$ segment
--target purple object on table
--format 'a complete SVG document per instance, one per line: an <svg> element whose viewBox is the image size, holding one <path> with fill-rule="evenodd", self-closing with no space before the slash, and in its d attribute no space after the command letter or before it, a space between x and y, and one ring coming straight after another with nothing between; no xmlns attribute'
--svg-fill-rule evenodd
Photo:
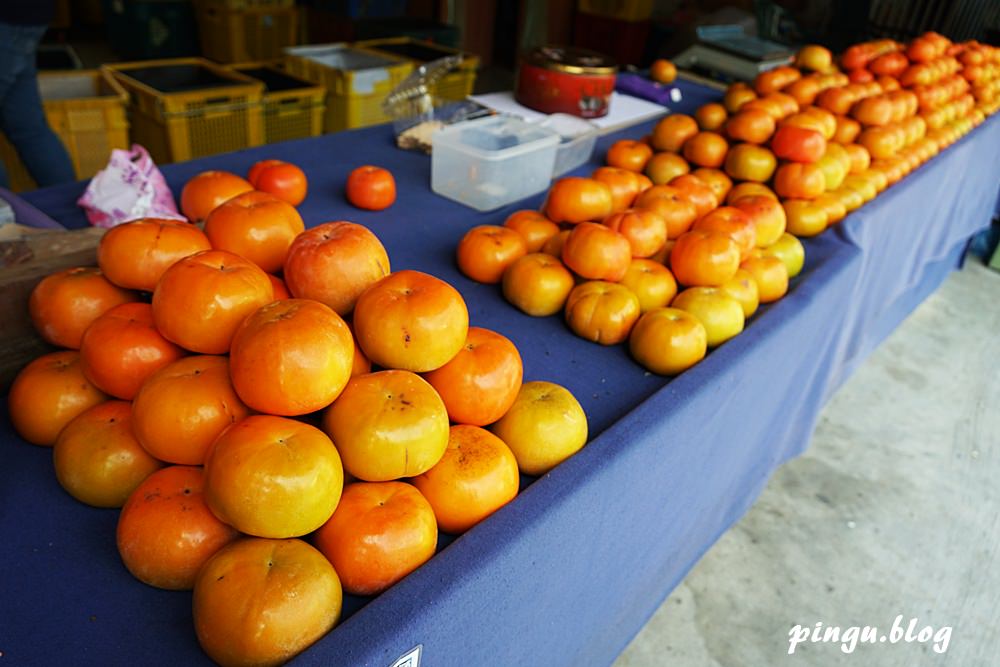
<svg viewBox="0 0 1000 667"><path fill-rule="evenodd" d="M619 92L651 101L668 107L681 101L682 97L680 89L673 85L666 85L655 82L642 75L627 72L617 74L615 90Z"/></svg>
<svg viewBox="0 0 1000 667"><path fill-rule="evenodd" d="M0 198L6 201L14 211L15 221L19 224L32 227L54 229L65 229L65 227L32 205L22 199L17 195L4 188L0 188Z"/></svg>

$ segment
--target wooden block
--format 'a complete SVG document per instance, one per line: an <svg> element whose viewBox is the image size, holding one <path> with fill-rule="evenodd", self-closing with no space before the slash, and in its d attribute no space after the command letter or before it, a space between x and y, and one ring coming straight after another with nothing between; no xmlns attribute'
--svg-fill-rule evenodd
<svg viewBox="0 0 1000 667"><path fill-rule="evenodd" d="M96 266L96 247L106 229L90 228L75 230L41 230L5 224L0 230L0 338L4 343L0 350L0 390L5 394L13 379L23 366L41 354L55 350L34 331L28 312L28 302L32 289L46 276L57 271L78 266Z"/></svg>

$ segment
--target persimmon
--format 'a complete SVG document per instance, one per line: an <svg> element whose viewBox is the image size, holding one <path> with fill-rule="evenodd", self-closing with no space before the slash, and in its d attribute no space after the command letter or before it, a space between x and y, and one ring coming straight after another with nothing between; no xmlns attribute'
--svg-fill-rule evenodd
<svg viewBox="0 0 1000 667"><path fill-rule="evenodd" d="M377 236L364 226L349 221L336 221L318 225L298 235L291 244L286 257L283 276L290 292L296 297L316 300L326 304L342 316L352 311L360 294L368 287L388 275L391 271L389 257Z"/></svg>
<svg viewBox="0 0 1000 667"><path fill-rule="evenodd" d="M151 292L166 269L180 259L199 252L211 249L211 243L207 237L198 227L182 221L151 218L143 218L116 226L105 233L98 245L97 254L98 265L106 278L120 287Z"/></svg>
<svg viewBox="0 0 1000 667"><path fill-rule="evenodd" d="M132 430L144 449L158 459L174 464L201 465L209 446L224 429L247 416L249 411L232 387L229 371L229 361L226 357L197 355L182 358L162 368L147 378L134 398L131 419Z"/></svg>
<svg viewBox="0 0 1000 667"><path fill-rule="evenodd" d="M807 106L798 113L792 115L816 120L819 125L819 130L824 137L828 142L832 140L837 128L837 116L827 110L817 106Z"/></svg>
<svg viewBox="0 0 1000 667"><path fill-rule="evenodd" d="M537 476L544 474L580 450L587 443L588 431L587 417L579 403L570 391L558 384L542 381L532 381L523 384L515 402L504 416L491 426L491 430L511 449L517 459L519 470L524 474Z"/></svg>
<svg viewBox="0 0 1000 667"><path fill-rule="evenodd" d="M728 117L728 113L725 106L719 103L707 103L698 108L695 112L694 116L701 130L716 131L723 127Z"/></svg>
<svg viewBox="0 0 1000 667"><path fill-rule="evenodd" d="M777 160L774 154L767 148L752 144L737 144L729 149L724 165L725 171L733 179L763 183L769 181L777 167Z"/></svg>
<svg viewBox="0 0 1000 667"><path fill-rule="evenodd" d="M185 351L164 337L154 325L154 317L151 306L145 303L136 302L122 304L109 310L95 320L83 335L81 346L81 367L88 380L103 391L120 399L131 400L148 377L160 369L185 355Z"/></svg>
<svg viewBox="0 0 1000 667"><path fill-rule="evenodd" d="M552 315L562 310L566 300L575 283L573 275L558 258L546 253L531 253L514 262L505 272L502 281L503 294L509 302L526 314L537 317Z"/></svg>
<svg viewBox="0 0 1000 667"><path fill-rule="evenodd" d="M88 409L107 400L108 396L87 379L82 369L79 351L67 350L42 355L21 369L11 385L8 397L8 408L11 422L16 432L25 440L33 444L44 446L53 446L63 428L76 417Z"/></svg>
<svg viewBox="0 0 1000 667"><path fill-rule="evenodd" d="M707 335L704 327L694 315L675 308L662 307L654 309L644 314L635 325L630 336L629 345L630 352L637 362L649 371L663 375L677 375L702 360L707 352Z"/></svg>
<svg viewBox="0 0 1000 667"><path fill-rule="evenodd" d="M882 127L870 127L863 130L857 138L857 143L866 149L872 158L881 159L894 158L897 152L901 147L901 143L892 128Z"/></svg>
<svg viewBox="0 0 1000 667"><path fill-rule="evenodd" d="M252 409L271 414L290 416L306 414L326 407L340 394L350 378L354 362L354 339L348 326L332 309L319 302L303 299L291 299L269 303L248 315L234 333L230 353L230 373L233 387L242 401Z"/></svg>
<svg viewBox="0 0 1000 667"><path fill-rule="evenodd" d="M791 234L785 233L774 243L762 249L762 254L768 256L774 256L780 259L785 265L790 279L798 275L802 270L804 266L805 256L804 248L800 240Z"/></svg>
<svg viewBox="0 0 1000 667"><path fill-rule="evenodd" d="M808 76L797 80L785 86L782 90L782 92L789 95L796 101L799 106L804 106L812 104L822 89L821 85L816 77Z"/></svg>
<svg viewBox="0 0 1000 667"><path fill-rule="evenodd" d="M817 161L826 151L826 141L822 133L816 130L793 125L782 125L777 130L771 140L771 149L778 158L804 163Z"/></svg>
<svg viewBox="0 0 1000 667"><path fill-rule="evenodd" d="M624 285L605 281L593 280L579 284L571 292L565 305L565 315L567 323L571 330L582 338L604 345L612 345L625 341L641 313L638 297Z"/></svg>
<svg viewBox="0 0 1000 667"><path fill-rule="evenodd" d="M661 263L652 259L635 258L631 262L627 271L620 283L637 296L641 313L668 305L677 292L677 283L669 269Z"/></svg>
<svg viewBox="0 0 1000 667"><path fill-rule="evenodd" d="M728 147L726 139L720 133L707 131L700 131L686 141L683 146L683 157L691 163L703 167L710 167L717 168L723 165Z"/></svg>
<svg viewBox="0 0 1000 667"><path fill-rule="evenodd" d="M608 150L606 157L606 163L610 166L625 169L636 172L642 172L653 151L649 145L640 141L628 139L622 139L615 142Z"/></svg>
<svg viewBox="0 0 1000 667"><path fill-rule="evenodd" d="M566 240L571 232L568 228L560 231L555 235L548 239L542 248L541 252L549 255L557 259L561 258L563 248Z"/></svg>
<svg viewBox="0 0 1000 667"><path fill-rule="evenodd" d="M871 61L867 67L874 75L879 76L897 77L908 67L909 61L907 57L898 51L894 51L880 55Z"/></svg>
<svg viewBox="0 0 1000 667"><path fill-rule="evenodd" d="M659 185L651 188L638 197L636 203L637 208L650 210L662 217L667 225L667 233L668 239L676 238L688 230L698 216L698 211L685 192L678 188L667 185Z"/></svg>
<svg viewBox="0 0 1000 667"><path fill-rule="evenodd" d="M517 231L524 239L528 253L539 253L548 240L560 232L559 226L544 216L541 212L532 210L521 210L513 213L505 219L504 226Z"/></svg>
<svg viewBox="0 0 1000 667"><path fill-rule="evenodd" d="M738 244L741 260L746 259L756 245L756 232L754 224L742 209L728 206L722 206L715 209L700 219L693 225L692 229L715 232L720 232L728 235Z"/></svg>
<svg viewBox="0 0 1000 667"><path fill-rule="evenodd" d="M670 84L676 79L677 73L677 68L671 61L663 58L659 58L654 60L650 67L650 77L656 82L662 84Z"/></svg>
<svg viewBox="0 0 1000 667"><path fill-rule="evenodd" d="M755 231L755 239L757 247L765 247L776 241L784 232L786 224L786 217L785 212L779 201L772 196L764 195L747 195L736 200L732 205L745 213L754 225Z"/></svg>
<svg viewBox="0 0 1000 667"><path fill-rule="evenodd" d="M561 258L567 267L579 275L587 279L618 281L624 275L632 256L631 246L627 238L613 229L601 224L585 222L576 225L568 237L562 250Z"/></svg>
<svg viewBox="0 0 1000 667"><path fill-rule="evenodd" d="M749 319L758 309L760 302L760 292L755 276L741 266L731 280L719 286L721 291L738 302L743 310L745 318Z"/></svg>
<svg viewBox="0 0 1000 667"><path fill-rule="evenodd" d="M798 69L788 66L780 66L759 73L755 78L753 85L754 90L760 95L765 95L776 92L795 81L801 78L801 73Z"/></svg>
<svg viewBox="0 0 1000 667"><path fill-rule="evenodd" d="M742 110L728 118L725 127L725 133L732 140L754 144L761 144L767 141L776 129L776 125L772 116L760 110L752 109L750 110Z"/></svg>
<svg viewBox="0 0 1000 667"><path fill-rule="evenodd" d="M613 206L613 200L611 190L607 184L593 178L577 177L563 177L554 182L548 192L543 210L549 219L557 223L576 223L601 220L611 213Z"/></svg>
<svg viewBox="0 0 1000 667"><path fill-rule="evenodd" d="M719 202L715 192L709 185L693 174L686 174L673 178L669 184L681 191L684 195L695 207L698 217L704 215L717 206Z"/></svg>
<svg viewBox="0 0 1000 667"><path fill-rule="evenodd" d="M692 175L696 177L707 185L712 190L715 195L717 202L722 202L728 194L729 190L733 187L732 179L728 176L724 170L716 168L702 167L693 171Z"/></svg>
<svg viewBox="0 0 1000 667"><path fill-rule="evenodd" d="M448 446L440 461L428 471L414 478L413 483L432 507L440 530L449 533L463 533L509 502L516 496L519 486L519 473L516 459L508 446L494 434L478 426L460 424L450 427Z"/></svg>
<svg viewBox="0 0 1000 667"><path fill-rule="evenodd" d="M606 184L610 191L612 199L611 213L617 212L629 208L640 191L640 183L637 172L610 166L596 168L590 177Z"/></svg>
<svg viewBox="0 0 1000 667"><path fill-rule="evenodd" d="M871 163L871 157L867 150L859 144L852 143L844 146L851 163L849 173L859 173L865 171Z"/></svg>
<svg viewBox="0 0 1000 667"><path fill-rule="evenodd" d="M204 221L212 210L226 201L237 195L254 190L253 184L231 172L214 170L200 173L186 182L181 191L180 206L182 213L192 222L196 223Z"/></svg>
<svg viewBox="0 0 1000 667"><path fill-rule="evenodd" d="M376 211L384 210L389 207L395 202L397 194L395 180L391 172L384 168L372 165L363 165L352 170L348 177L346 185L346 195L349 202L359 208Z"/></svg>
<svg viewBox="0 0 1000 667"><path fill-rule="evenodd" d="M194 584L193 611L195 630L201 647L212 660L224 665L282 665L327 634L339 620L343 602L343 590L333 566L318 550L300 539L274 540L262 538L245 538L225 547L205 563Z"/></svg>
<svg viewBox="0 0 1000 667"><path fill-rule="evenodd" d="M845 87L831 87L819 93L815 100L815 104L837 115L845 115L849 113L851 107L859 98L858 94L854 91ZM867 76L872 76L868 72Z"/></svg>
<svg viewBox="0 0 1000 667"><path fill-rule="evenodd" d="M34 287L29 298L29 315L35 328L45 341L60 347L79 349L83 332L98 317L111 308L120 304L139 300L135 292L113 285L97 267L77 267L55 272L45 277Z"/></svg>
<svg viewBox="0 0 1000 667"><path fill-rule="evenodd" d="M494 225L480 225L468 230L459 243L457 250L457 263L460 270L468 277L478 282L492 284L500 282L504 272L508 266L527 253L527 245L521 235L510 228Z"/></svg>
<svg viewBox="0 0 1000 667"><path fill-rule="evenodd" d="M646 164L645 173L654 185L666 184L676 176L690 172L690 165L681 155L668 151L662 151L654 154Z"/></svg>
<svg viewBox="0 0 1000 667"><path fill-rule="evenodd" d="M685 142L699 132L698 124L693 117L683 114L670 114L657 122L653 129L651 140L652 148L657 151L668 151L676 153L680 152Z"/></svg>
<svg viewBox="0 0 1000 667"><path fill-rule="evenodd" d="M790 162L780 166L775 173L774 180L774 189L779 196L785 199L813 199L824 193L826 186L826 178L822 169L817 163L802 163Z"/></svg>
<svg viewBox="0 0 1000 667"><path fill-rule="evenodd" d="M294 238L304 230L304 224L300 215L292 205L276 196L261 191L250 191L236 196L215 208L206 218L204 230L213 248L228 251L246 258L268 273L279 271L283 266L288 249Z"/></svg>
<svg viewBox="0 0 1000 667"><path fill-rule="evenodd" d="M625 237L630 246L632 257L648 257L660 250L667 239L667 225L665 220L655 211L648 209L629 209L612 215L605 219L603 224Z"/></svg>
<svg viewBox="0 0 1000 667"><path fill-rule="evenodd" d="M509 339L498 333L484 328L470 327L465 344L454 358L443 366L424 375L424 379L436 390L444 403L451 421L458 423L482 426L492 423L501 417L513 403L522 382L523 368L520 355L516 347Z"/></svg>
<svg viewBox="0 0 1000 667"><path fill-rule="evenodd" d="M247 180L253 185L256 190L268 193L284 201L293 206L297 206L305 199L308 189L308 180L302 169L291 163L278 160L264 160L254 164L249 171Z"/></svg>
<svg viewBox="0 0 1000 667"><path fill-rule="evenodd" d="M703 286L720 285L732 279L739 267L740 259L740 245L726 233L711 231L696 231L692 230L677 239L670 256L671 268L677 281L686 286Z"/></svg>
<svg viewBox="0 0 1000 667"><path fill-rule="evenodd" d="M801 69L811 70L817 72L822 72L828 70L832 64L832 54L828 49L820 45L810 44L800 48L795 57L795 66Z"/></svg>
<svg viewBox="0 0 1000 667"><path fill-rule="evenodd" d="M180 260L165 271L154 291L152 301L152 314L156 327L166 339L188 350L205 354L225 354L229 349L235 332L245 318L260 307L273 301L273 290L267 274L250 260L223 250L212 250L199 253Z"/></svg>
<svg viewBox="0 0 1000 667"><path fill-rule="evenodd" d="M828 223L826 210L805 199L785 199L783 205L786 215L786 228L787 232L796 236L808 237L817 235L826 229Z"/></svg>
<svg viewBox="0 0 1000 667"><path fill-rule="evenodd" d="M274 300L281 300L291 298L291 295L284 281L280 278L272 274L266 274L272 286L272 294Z"/></svg>
<svg viewBox="0 0 1000 667"><path fill-rule="evenodd" d="M851 144L857 137L861 130L861 124L856 120L846 116L837 116L836 119L837 126L832 140L841 144Z"/></svg>
<svg viewBox="0 0 1000 667"><path fill-rule="evenodd" d="M764 96L761 100L763 102L768 102L776 106L778 110L777 116L775 120L781 120L799 112L799 103L792 96L780 91L775 91Z"/></svg>
<svg viewBox="0 0 1000 667"><path fill-rule="evenodd" d="M788 292L788 271L786 265L779 258L772 256L758 256L746 259L741 265L741 269L747 271L752 276L758 287L759 299L761 303L770 303L783 297Z"/></svg>
<svg viewBox="0 0 1000 667"><path fill-rule="evenodd" d="M164 464L146 452L132 433L130 403L123 401L107 401L94 406L76 417L61 431L53 449L53 462L56 476L61 486L78 501L97 507L121 507L135 487Z"/></svg>
<svg viewBox="0 0 1000 667"><path fill-rule="evenodd" d="M738 112L744 106L751 101L758 98L756 92L745 85L741 87L737 86L730 86L727 90L723 97L723 104L726 110L731 114Z"/></svg>
<svg viewBox="0 0 1000 667"><path fill-rule="evenodd" d="M851 107L851 116L865 126L883 126L888 124L892 119L893 109L893 105L889 98L883 95L878 95L859 100Z"/></svg>
<svg viewBox="0 0 1000 667"><path fill-rule="evenodd" d="M705 328L708 348L714 348L742 332L745 324L745 317L743 308L739 302L730 296L720 287L710 287L700 286L689 288L679 293L672 303L671 307L687 311L699 319Z"/></svg>
<svg viewBox="0 0 1000 667"><path fill-rule="evenodd" d="M352 378L359 375L370 373L372 369L370 360L366 357L358 344L352 327L348 326L351 330L354 343L354 355L352 364L351 375Z"/></svg>
<svg viewBox="0 0 1000 667"><path fill-rule="evenodd" d="M755 195L766 196L776 200L778 199L777 195L766 185L760 182L743 182L735 184L729 193L726 198L726 203L731 205L743 197L751 195Z"/></svg>
<svg viewBox="0 0 1000 667"><path fill-rule="evenodd" d="M441 457L447 444L449 420L447 408L437 391L419 375L405 370L385 370L352 378L341 395L323 414L323 427L333 440L342 456L345 469L355 477L367 481L386 481L418 475L432 467Z"/></svg>
<svg viewBox="0 0 1000 667"><path fill-rule="evenodd" d="M370 287L359 297L354 313L353 322L358 342L366 356L374 363L384 367L426 372L444 365L458 352L466 340L469 319L467 306L458 291L449 284L433 276L416 271L405 270L393 273Z"/></svg>
<svg viewBox="0 0 1000 667"><path fill-rule="evenodd" d="M132 575L147 585L170 590L187 590L193 588L198 570L215 552L238 537L238 532L215 516L205 503L203 470L198 466L169 466L152 473L130 494L119 515L116 534L117 547L123 563Z"/></svg>
<svg viewBox="0 0 1000 667"><path fill-rule="evenodd" d="M343 485L343 469L338 451L325 433L315 427L300 421L271 415L253 415L233 424L215 440L205 460L204 471L204 494L206 503L215 515L241 532L259 537L278 538L296 537L312 532L329 519L338 503Z"/></svg>
<svg viewBox="0 0 1000 667"><path fill-rule="evenodd" d="M437 521L433 509L417 488L408 484L393 482L361 482L347 485L334 515L315 533L314 542L333 566L340 577L345 591L357 595L375 595L387 589L431 558L436 550L438 535Z"/></svg>

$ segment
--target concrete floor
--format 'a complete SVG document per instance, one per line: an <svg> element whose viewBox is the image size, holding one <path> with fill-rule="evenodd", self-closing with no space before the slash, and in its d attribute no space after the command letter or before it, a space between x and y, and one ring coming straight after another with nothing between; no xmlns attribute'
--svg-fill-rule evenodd
<svg viewBox="0 0 1000 667"><path fill-rule="evenodd" d="M955 273L873 353L826 406L808 452L779 469L752 509L704 557L615 662L615 667L726 667L875 665L893 667L917 665L987 666L1000 664L1000 341L1000 276L971 257L962 271ZM841 643L800 643L789 656L789 632L797 623L812 631L818 621L825 627L876 626L887 643L858 643L851 654L844 653ZM891 643L891 630L898 614L905 632L911 618L918 619L912 634L929 625L942 644L947 627L953 628L944 654L934 652L934 642Z"/></svg>

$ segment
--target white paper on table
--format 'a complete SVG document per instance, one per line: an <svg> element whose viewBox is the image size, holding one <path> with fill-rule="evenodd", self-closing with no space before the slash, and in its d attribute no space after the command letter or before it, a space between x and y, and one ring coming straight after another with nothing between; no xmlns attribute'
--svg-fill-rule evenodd
<svg viewBox="0 0 1000 667"><path fill-rule="evenodd" d="M608 113L605 117L586 119L601 128L601 134L637 123L668 113L668 109L661 105L639 98L614 91L612 96ZM516 115L529 122L544 119L548 114L533 110L520 104L515 100L511 91L470 96L473 101L493 109L498 112Z"/></svg>

